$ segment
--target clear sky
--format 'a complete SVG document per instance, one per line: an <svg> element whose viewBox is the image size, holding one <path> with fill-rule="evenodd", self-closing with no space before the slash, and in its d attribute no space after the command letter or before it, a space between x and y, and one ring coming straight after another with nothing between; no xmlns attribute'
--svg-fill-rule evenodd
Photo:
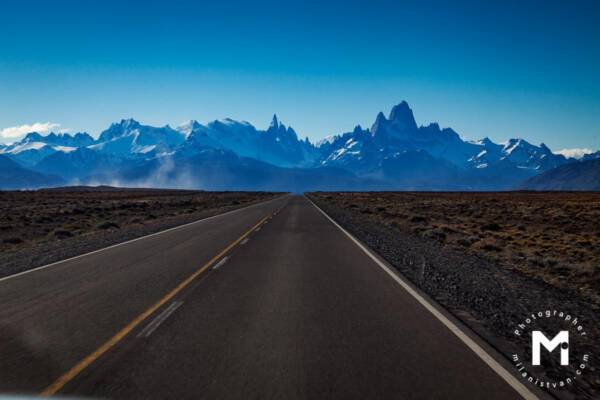
<svg viewBox="0 0 600 400"><path fill-rule="evenodd" d="M388 112L393 105L405 99L412 107L419 125L435 121L455 129L467 140L488 136L496 141L520 136L534 143L544 142L553 149L574 148L600 149L600 2L596 1L397 1L192 1L59 1L3 0L0 4L0 132L19 132L2 128L51 122L55 128L97 134L112 122L129 117L154 125L176 125L193 118L202 122L225 117L250 121L260 128L267 126L274 112L301 135L314 139L350 130L357 124L370 127L378 111Z"/></svg>

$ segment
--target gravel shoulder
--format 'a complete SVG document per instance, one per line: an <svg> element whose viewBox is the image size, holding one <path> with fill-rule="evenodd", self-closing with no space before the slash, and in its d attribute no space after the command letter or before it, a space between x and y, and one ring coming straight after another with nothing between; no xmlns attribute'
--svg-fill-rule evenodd
<svg viewBox="0 0 600 400"><path fill-rule="evenodd" d="M420 235L392 224L385 224L371 213L362 213L360 207L344 207L335 193L312 193L307 196L342 226L383 257L407 278L462 321L510 360L513 354L529 349L529 338L515 336L512 331L522 320L533 312L559 309L577 316L584 323L589 335L586 339L572 338L570 345L592 355L592 360L582 379L562 390L549 390L550 395L563 399L579 398L592 399L600 397L600 375L593 355L600 355L600 307L574 290L552 285L540 278L509 268L505 268L497 262L444 244L433 238ZM561 367L556 360L548 360L546 379L557 379L565 374L565 367Z"/></svg>

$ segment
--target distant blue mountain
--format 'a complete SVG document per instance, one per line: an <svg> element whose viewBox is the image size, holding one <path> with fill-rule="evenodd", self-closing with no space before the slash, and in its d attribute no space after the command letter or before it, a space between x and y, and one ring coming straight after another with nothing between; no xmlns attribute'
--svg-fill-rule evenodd
<svg viewBox="0 0 600 400"><path fill-rule="evenodd" d="M337 166L354 172L359 176L379 177L401 189L435 189L440 188L464 190L501 190L513 188L525 179L552 168L574 161L553 153L543 144L535 146L522 139L512 139L503 144L497 144L486 138L476 142L463 141L457 133L449 128L441 129L436 122L425 126L417 126L412 111L406 102L402 102L393 108L387 119L383 113L379 113L370 130L365 130L358 126L351 132L327 138L318 144L321 151L321 166ZM411 158L410 163L397 161L407 157L408 152ZM391 170L389 165L396 165Z"/></svg>
<svg viewBox="0 0 600 400"><path fill-rule="evenodd" d="M302 192L309 190L351 190L374 189L378 187L378 183L356 177L348 171L334 168L283 168L251 158L240 157L229 150L206 148L192 154L178 153L172 156L157 157L150 160L131 163L126 167L114 173L99 173L89 177L89 181L129 187L147 187L152 186L182 188L201 188L207 190L254 190Z"/></svg>
<svg viewBox="0 0 600 400"><path fill-rule="evenodd" d="M600 151L596 151L596 152L588 154L585 154L581 159L581 161L586 161L590 160L599 159L600 157Z"/></svg>
<svg viewBox="0 0 600 400"><path fill-rule="evenodd" d="M58 151L49 155L40 161L34 168L36 171L48 173L60 176L64 179L72 184L89 183L89 178L94 175L101 173L107 176L113 174L118 174L122 168L128 164L128 159L124 159L114 155L98 151L88 147L80 147L73 151L67 152Z"/></svg>
<svg viewBox="0 0 600 400"><path fill-rule="evenodd" d="M56 176L48 175L29 170L23 167L5 155L0 154L0 188L5 189L32 189L49 186L57 186L64 185L65 181L61 178Z"/></svg>
<svg viewBox="0 0 600 400"><path fill-rule="evenodd" d="M284 126L275 115L266 130L259 130L249 123L227 119L213 121L205 125L193 120L177 128L148 126L129 118L113 124L95 139L86 133L41 135L33 132L18 142L0 147L0 155L15 162L18 167L46 175L54 175L71 184L101 184L219 189L310 190L501 190L519 187L526 180L558 167L579 162L554 153L544 144L536 146L522 139L511 139L499 145L486 138L475 142L465 141L451 128L442 128L436 123L419 127L408 104L403 101L392 108L389 116L379 113L369 130L358 126L353 131L329 137L315 144L306 139L302 140L291 127ZM35 185L46 186L58 182L50 177L47 183L36 178ZM0 187L8 187L6 183L0 180ZM585 160L595 157L589 154Z"/></svg>
<svg viewBox="0 0 600 400"><path fill-rule="evenodd" d="M570 190L574 191L587 190L600 191L600 157L595 158L589 158L581 162L568 164L552 169L526 180L520 187L521 189L534 190Z"/></svg>

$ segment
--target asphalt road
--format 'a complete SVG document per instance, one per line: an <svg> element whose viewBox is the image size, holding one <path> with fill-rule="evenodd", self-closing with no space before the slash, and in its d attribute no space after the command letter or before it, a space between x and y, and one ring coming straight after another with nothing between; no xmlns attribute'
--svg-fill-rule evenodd
<svg viewBox="0 0 600 400"><path fill-rule="evenodd" d="M290 196L253 206L5 280L0 281L0 393L36 393L105 398L218 399L310 398L501 399L522 398L516 390L432 313L304 197Z"/></svg>

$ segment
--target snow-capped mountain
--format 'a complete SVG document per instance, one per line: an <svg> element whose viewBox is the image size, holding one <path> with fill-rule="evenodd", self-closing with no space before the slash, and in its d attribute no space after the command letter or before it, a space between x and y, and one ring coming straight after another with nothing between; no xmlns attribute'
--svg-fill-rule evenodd
<svg viewBox="0 0 600 400"><path fill-rule="evenodd" d="M51 145L67 147L82 147L90 145L94 143L94 139L88 133L80 132L73 135L66 133L54 133L52 132L47 135L42 135L36 132L28 133L23 140L25 142L39 142Z"/></svg>
<svg viewBox="0 0 600 400"><path fill-rule="evenodd" d="M533 171L543 171L567 163L565 156L553 154L544 144L536 147L521 139L512 139L504 144L495 144L488 138L475 142L463 141L457 133L449 128L440 129L438 123L432 123L426 126L417 126L412 111L405 101L392 108L388 119L383 113L379 113L370 130L364 130L359 126L352 132L329 138L319 144L325 156L322 161L322 165L337 165L362 173L377 169L383 160L396 157L404 152L415 151L423 151L434 158L447 161L459 168L467 170L473 168L491 168L497 163L505 160L513 164L517 168L531 169Z"/></svg>
<svg viewBox="0 0 600 400"><path fill-rule="evenodd" d="M66 153L74 151L78 148L86 146L94 143L94 139L86 133L78 133L73 136L67 133L62 134L51 133L45 136L35 132L27 134L21 141L0 148L0 153L5 155L22 165L26 167L32 167L47 157L58 152Z"/></svg>
<svg viewBox="0 0 600 400"><path fill-rule="evenodd" d="M141 124L133 119L124 119L118 123L114 123L106 130L101 133L96 143L89 146L90 149L99 151L99 152L128 158L142 155L149 156L155 156L171 152L180 145L184 143L186 139L184 134L172 128L167 125L163 127L154 127Z"/></svg>
<svg viewBox="0 0 600 400"><path fill-rule="evenodd" d="M257 188L268 189L270 185L281 190L337 189L494 190L515 188L526 179L565 164L579 162L554 153L544 144L537 146L522 139L514 139L498 144L487 138L474 142L464 141L452 128L441 128L436 122L419 127L408 104L403 101L392 108L388 116L379 113L369 130L358 126L351 132L330 136L316 144L300 139L293 128L285 126L275 115L266 130L258 129L248 122L229 119L217 120L204 124L194 120L175 129L169 126L157 127L142 124L132 119L125 119L112 124L95 139L86 133L41 135L33 132L20 141L9 145L0 145L0 154L17 162L20 166L45 174L54 174L69 183L115 184L209 188ZM585 161L597 157L599 153L586 156ZM286 189L286 178L290 186Z"/></svg>
<svg viewBox="0 0 600 400"><path fill-rule="evenodd" d="M245 121L240 122L229 119L216 120L206 125L203 125L193 120L177 129L187 137L188 145L192 147L224 149L232 151L240 156L253 158L279 166L286 167L308 167L314 165L318 157L318 153L315 147L307 140L299 140L295 130L279 122L275 114L268 129L264 131L258 130L252 125Z"/></svg>
<svg viewBox="0 0 600 400"><path fill-rule="evenodd" d="M503 160L509 161L519 168L529 169L537 171L543 171L560 166L568 162L564 156L559 154L555 154L543 143L538 146L533 145L522 139L518 138L509 140L503 144L496 144L486 138L481 141L475 143L481 146L481 150L476 156L469 159L469 162L473 164L476 168L485 168Z"/></svg>
<svg viewBox="0 0 600 400"><path fill-rule="evenodd" d="M365 130L358 126L351 132L336 136L319 144L326 156L322 161L322 165L332 165L343 166L361 173L367 173L378 168L384 160L392 159L406 152L413 152L424 151L430 156L448 161L459 167L467 166L469 157L476 153L478 146L461 140L457 133L448 128L441 130L438 124L418 127L415 121L412 111L405 101L393 108L388 118L382 113L378 114L370 130Z"/></svg>

